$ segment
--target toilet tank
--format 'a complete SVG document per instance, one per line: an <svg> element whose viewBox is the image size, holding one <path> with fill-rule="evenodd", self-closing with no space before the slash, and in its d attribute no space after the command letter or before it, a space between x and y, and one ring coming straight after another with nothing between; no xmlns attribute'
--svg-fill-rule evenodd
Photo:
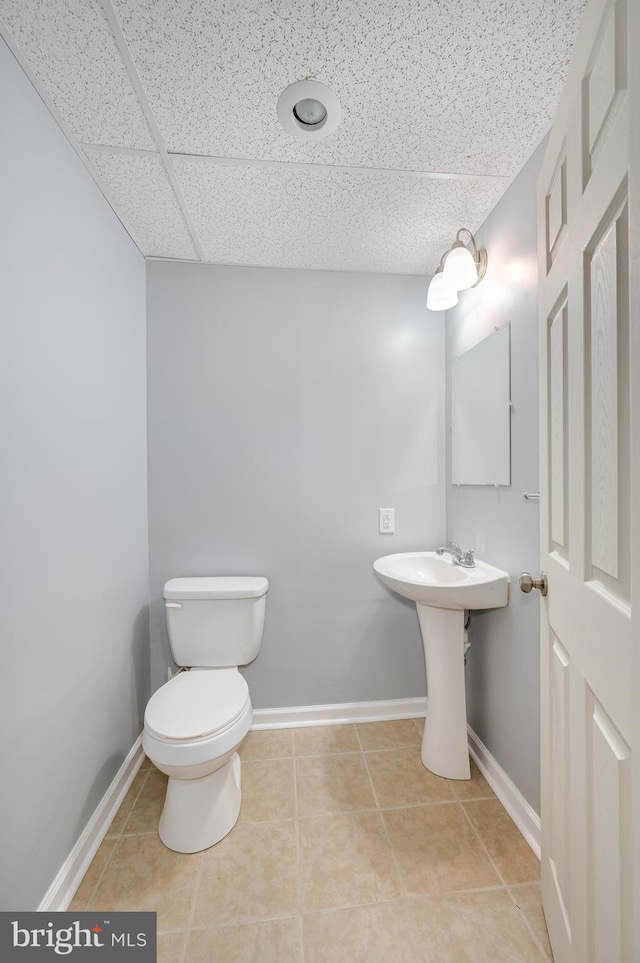
<svg viewBox="0 0 640 963"><path fill-rule="evenodd" d="M177 665L193 667L232 667L247 664L256 658L261 644L263 630L268 579L262 577L200 577L171 579L164 586L165 611L172 655Z"/></svg>

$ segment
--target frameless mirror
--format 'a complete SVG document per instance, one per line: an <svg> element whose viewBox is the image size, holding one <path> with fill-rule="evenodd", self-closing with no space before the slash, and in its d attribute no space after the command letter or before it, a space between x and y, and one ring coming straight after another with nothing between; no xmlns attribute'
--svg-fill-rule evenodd
<svg viewBox="0 0 640 963"><path fill-rule="evenodd" d="M510 371L510 324L507 323L459 357L452 363L451 392L452 483L456 485L480 485L507 486L511 485L510 456L511 398Z"/></svg>

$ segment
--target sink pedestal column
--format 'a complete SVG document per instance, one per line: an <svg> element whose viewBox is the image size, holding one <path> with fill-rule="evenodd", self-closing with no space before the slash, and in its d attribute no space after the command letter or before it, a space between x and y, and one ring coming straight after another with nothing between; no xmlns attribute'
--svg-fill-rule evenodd
<svg viewBox="0 0 640 963"><path fill-rule="evenodd" d="M470 771L467 732L466 698L464 664L464 610L443 609L416 603L424 646L428 695L426 722L423 737L421 759L426 768L440 776L453 779L470 779Z"/></svg>

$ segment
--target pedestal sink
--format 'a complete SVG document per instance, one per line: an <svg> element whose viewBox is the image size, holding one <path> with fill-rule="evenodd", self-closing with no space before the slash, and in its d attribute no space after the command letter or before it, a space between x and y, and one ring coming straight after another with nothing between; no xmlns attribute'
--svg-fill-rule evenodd
<svg viewBox="0 0 640 963"><path fill-rule="evenodd" d="M428 707L421 754L423 764L435 774L454 779L470 779L467 734L466 700L464 670L464 633L465 611L505 607L509 599L509 576L504 572L478 560L472 569L457 565L447 556L440 556L433 552L391 554L376 560L373 567L380 579L392 590L416 603L424 647L428 690Z"/></svg>

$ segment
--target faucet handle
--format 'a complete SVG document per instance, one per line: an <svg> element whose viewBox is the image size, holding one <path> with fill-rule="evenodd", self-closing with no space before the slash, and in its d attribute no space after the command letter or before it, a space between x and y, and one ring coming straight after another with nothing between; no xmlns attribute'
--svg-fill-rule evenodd
<svg viewBox="0 0 640 963"><path fill-rule="evenodd" d="M464 553L463 557L466 562L470 564L475 564L474 559L474 550L470 549Z"/></svg>
<svg viewBox="0 0 640 963"><path fill-rule="evenodd" d="M448 543L451 547L452 547L461 555L462 555L462 551L460 545L455 541L450 539Z"/></svg>

